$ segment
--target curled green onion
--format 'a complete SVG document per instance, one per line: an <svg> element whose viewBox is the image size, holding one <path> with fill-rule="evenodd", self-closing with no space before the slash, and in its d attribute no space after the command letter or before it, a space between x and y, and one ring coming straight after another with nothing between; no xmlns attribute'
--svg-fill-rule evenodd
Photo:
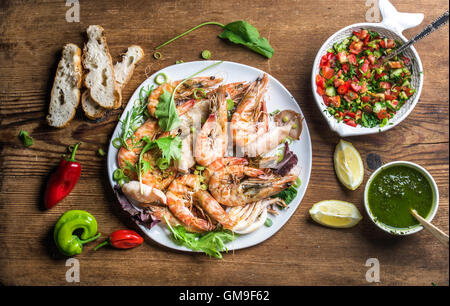
<svg viewBox="0 0 450 306"><path fill-rule="evenodd" d="M161 84L167 83L168 79L168 76L164 73L159 73L159 74L155 76L154 82L158 85L163 85Z"/></svg>
<svg viewBox="0 0 450 306"><path fill-rule="evenodd" d="M206 60L210 59L211 56L211 52L208 50L203 50L201 54L202 58Z"/></svg>
<svg viewBox="0 0 450 306"><path fill-rule="evenodd" d="M196 168L197 170L201 171L205 170L205 167L203 166L197 165Z"/></svg>
<svg viewBox="0 0 450 306"><path fill-rule="evenodd" d="M195 99L198 100L202 98L206 98L206 92L204 88L195 88L193 94ZM197 94L197 92L201 92L202 96L203 97L199 97Z"/></svg>
<svg viewBox="0 0 450 306"><path fill-rule="evenodd" d="M161 53L157 51L158 52L154 52L153 55L154 58L157 59L157 60L162 58L162 54Z"/></svg>
<svg viewBox="0 0 450 306"><path fill-rule="evenodd" d="M158 158L157 162L156 162L158 167L159 167L160 170L165 170L169 167L169 163L166 158Z"/></svg>
<svg viewBox="0 0 450 306"><path fill-rule="evenodd" d="M124 178L125 176L125 175L122 169L116 169L113 173L113 178L115 181L119 181L119 180Z"/></svg>
<svg viewBox="0 0 450 306"><path fill-rule="evenodd" d="M118 137L114 139L113 138L112 144L116 149L120 149L122 145L121 141L119 137Z"/></svg>
<svg viewBox="0 0 450 306"><path fill-rule="evenodd" d="M298 176L294 184L292 185L296 188L300 187L301 183L301 181L299 177Z"/></svg>

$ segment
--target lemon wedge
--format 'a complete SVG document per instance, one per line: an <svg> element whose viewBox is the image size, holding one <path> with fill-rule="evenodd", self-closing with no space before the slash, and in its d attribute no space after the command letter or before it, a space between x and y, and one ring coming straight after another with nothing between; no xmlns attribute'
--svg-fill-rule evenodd
<svg viewBox="0 0 450 306"><path fill-rule="evenodd" d="M315 203L309 211L310 214L313 220L322 225L335 228L347 228L355 226L362 218L360 213L354 204L348 202L336 200L326 200Z"/></svg>
<svg viewBox="0 0 450 306"><path fill-rule="evenodd" d="M334 166L336 174L340 182L346 187L351 190L357 189L361 184L363 180L364 176L364 167L363 162L359 153L353 145L349 142L341 140L336 147L334 154Z"/></svg>

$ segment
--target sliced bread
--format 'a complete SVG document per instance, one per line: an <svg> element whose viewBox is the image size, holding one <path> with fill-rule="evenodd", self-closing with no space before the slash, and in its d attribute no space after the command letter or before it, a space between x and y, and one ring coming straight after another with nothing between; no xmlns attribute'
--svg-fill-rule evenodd
<svg viewBox="0 0 450 306"><path fill-rule="evenodd" d="M116 63L114 66L115 79L120 91L123 89L128 82L134 72L135 66L143 57L144 53L143 49L140 46L134 45L128 48L126 53L122 55L121 61Z"/></svg>
<svg viewBox="0 0 450 306"><path fill-rule="evenodd" d="M106 41L104 30L100 25L90 25L87 29L88 42L84 46L82 61L84 67L87 71L84 82L89 91L91 99L100 106L107 109L117 108L119 107L120 95L115 79L112 61Z"/></svg>
<svg viewBox="0 0 450 306"><path fill-rule="evenodd" d="M94 120L98 119L104 116L107 111L108 110L100 106L95 102L94 102L90 96L89 91L90 90L85 90L82 95L81 102L83 110L87 118Z"/></svg>
<svg viewBox="0 0 450 306"><path fill-rule="evenodd" d="M81 95L80 90L82 79L81 50L76 44L66 44L63 49L62 53L62 57L58 65L51 93L48 116L46 118L49 125L54 127L61 128L65 127L73 118L76 112L76 109L79 104Z"/></svg>
<svg viewBox="0 0 450 306"><path fill-rule="evenodd" d="M123 54L121 61L116 63L114 66L114 72L117 86L120 94L120 98L119 107L121 106L121 94L123 89L131 77L134 71L135 65L144 57L144 52L141 47L137 46L130 46L125 54ZM85 91L82 96L82 107L84 111L86 116L91 119L97 119L102 117L106 113L106 109L100 106L94 101L90 98L89 91Z"/></svg>

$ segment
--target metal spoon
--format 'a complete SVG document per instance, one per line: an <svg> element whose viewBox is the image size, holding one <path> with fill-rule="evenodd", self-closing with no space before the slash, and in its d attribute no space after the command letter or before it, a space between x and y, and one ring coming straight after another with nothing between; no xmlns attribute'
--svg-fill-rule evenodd
<svg viewBox="0 0 450 306"><path fill-rule="evenodd" d="M383 64L384 63L390 59L403 52L415 43L428 35L445 24L449 21L449 11L447 10L438 18L426 27L419 33L410 40L394 51L382 59Z"/></svg>
<svg viewBox="0 0 450 306"><path fill-rule="evenodd" d="M437 239L445 246L448 248L449 246L449 236L432 224L419 215L416 210L412 209L411 210L411 214L420 222L422 226L426 229Z"/></svg>

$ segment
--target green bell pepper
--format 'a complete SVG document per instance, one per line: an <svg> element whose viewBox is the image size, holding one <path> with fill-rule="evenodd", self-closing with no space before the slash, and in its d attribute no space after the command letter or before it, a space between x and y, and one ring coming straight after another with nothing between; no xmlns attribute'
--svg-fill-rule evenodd
<svg viewBox="0 0 450 306"><path fill-rule="evenodd" d="M97 233L97 220L89 213L82 210L69 210L59 217L54 229L54 239L57 246L61 253L67 256L73 256L81 253L83 244L93 241L100 237L101 233ZM81 239L77 235L73 235L73 232L78 229L82 229Z"/></svg>

